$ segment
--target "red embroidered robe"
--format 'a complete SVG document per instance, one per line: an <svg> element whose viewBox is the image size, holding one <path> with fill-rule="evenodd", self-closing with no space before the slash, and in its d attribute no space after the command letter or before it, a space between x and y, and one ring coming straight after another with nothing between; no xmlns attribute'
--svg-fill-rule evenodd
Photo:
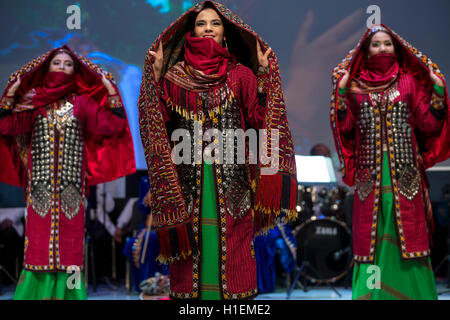
<svg viewBox="0 0 450 320"><path fill-rule="evenodd" d="M400 74L397 82L384 92L369 94L349 94L345 96L338 96L338 114L340 133L350 139L354 140L355 156L352 161L355 168L347 172L346 182L356 185L353 214L353 247L355 259L362 262L371 261L375 255L378 215L381 205L380 200L383 152L387 151L394 198L394 209L402 256L404 258L416 258L430 255L429 240L429 232L427 222L427 182L422 158L419 149L416 130L430 135L442 130L444 120L433 110L444 102L444 97L427 91L415 78L408 74Z"/></svg>
<svg viewBox="0 0 450 320"><path fill-rule="evenodd" d="M27 182L26 193L27 211L25 233L25 249L24 268L33 271L67 271L69 267L82 269L83 263L84 225L85 219L84 215L87 180L87 167L85 135L111 136L123 132L128 127L119 96L111 96L109 101L113 111L99 106L95 100L82 96L72 96L42 108L19 112L13 112L0 119L0 135L15 136L31 133L31 143L26 153ZM10 109L14 102L5 96L2 100L2 109Z"/></svg>

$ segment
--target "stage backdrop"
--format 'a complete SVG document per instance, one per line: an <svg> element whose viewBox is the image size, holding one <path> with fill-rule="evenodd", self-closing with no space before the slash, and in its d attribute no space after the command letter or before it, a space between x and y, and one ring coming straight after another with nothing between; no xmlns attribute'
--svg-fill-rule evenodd
<svg viewBox="0 0 450 320"><path fill-rule="evenodd" d="M24 63L50 49L65 44L103 66L115 76L125 103L133 135L138 169L145 169L146 165L139 137L137 103L143 63L147 48L167 26L192 5L192 1L176 0L136 0L132 1L114 0L90 1L18 0L0 2L2 36L0 38L0 87L4 89L8 76ZM280 63L288 114L297 154L304 155L309 154L311 146L317 143L324 143L332 149L334 164L338 166L329 124L329 104L331 85L330 76L331 70L355 44L364 32L367 19L372 15L365 10L375 1L357 0L336 1L262 0L229 0L222 2L238 14L268 42L276 53ZM450 1L388 0L376 2L381 14L381 21L425 53L431 56L445 74L450 76L450 41L448 35L450 28ZM75 17L78 9L81 17L79 24ZM448 161L438 166L450 165ZM74 11L71 5L79 6Z"/></svg>

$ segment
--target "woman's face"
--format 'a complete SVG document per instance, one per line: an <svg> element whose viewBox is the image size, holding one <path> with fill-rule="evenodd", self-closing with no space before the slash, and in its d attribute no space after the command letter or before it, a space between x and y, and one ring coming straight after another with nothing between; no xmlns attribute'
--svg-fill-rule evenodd
<svg viewBox="0 0 450 320"><path fill-rule="evenodd" d="M73 60L71 56L65 53L57 53L52 59L50 63L49 71L52 72L63 72L70 75L74 73L74 64Z"/></svg>
<svg viewBox="0 0 450 320"><path fill-rule="evenodd" d="M373 35L373 36L370 42L368 52L368 56L369 58L377 54L386 53L392 53L392 55L395 51L395 48L393 42L393 41L390 35L384 32L378 32Z"/></svg>
<svg viewBox="0 0 450 320"><path fill-rule="evenodd" d="M224 37L224 26L222 21L217 12L214 9L208 8L199 13L196 18L194 30L194 36L196 37L213 38L218 44L222 44Z"/></svg>

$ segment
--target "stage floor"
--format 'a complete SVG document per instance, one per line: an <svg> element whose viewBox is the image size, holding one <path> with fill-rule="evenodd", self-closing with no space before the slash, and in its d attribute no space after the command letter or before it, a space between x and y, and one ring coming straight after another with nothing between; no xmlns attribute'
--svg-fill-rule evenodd
<svg viewBox="0 0 450 320"><path fill-rule="evenodd" d="M335 287L336 291L329 287L323 286L319 287L310 287L306 292L301 289L297 288L291 293L289 300L351 300L351 288ZM88 300L140 300L139 294L134 292L128 293L124 286L118 285L107 284L102 284L97 287L95 293L91 285L88 289ZM279 287L274 291L276 292L260 294L255 300L287 300L287 289ZM0 288L0 300L12 300L14 293L14 286L4 286ZM438 284L439 300L450 300L450 290L447 286L447 283Z"/></svg>

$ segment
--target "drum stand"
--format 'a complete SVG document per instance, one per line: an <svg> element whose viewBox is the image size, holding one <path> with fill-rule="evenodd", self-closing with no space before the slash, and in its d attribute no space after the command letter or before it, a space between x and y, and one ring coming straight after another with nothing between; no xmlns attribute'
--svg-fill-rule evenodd
<svg viewBox="0 0 450 320"><path fill-rule="evenodd" d="M447 254L444 258L435 269L434 272L436 273L444 263L445 262L447 261L447 283L447 288L450 288L450 254ZM450 292L450 290L444 290L446 291L438 292L438 295L444 294Z"/></svg>
<svg viewBox="0 0 450 320"><path fill-rule="evenodd" d="M448 252L447 254L435 269L434 272L435 273L440 269L443 264L447 261L447 288L450 288L450 220L447 225L447 242ZM446 290L442 292L438 292L438 295L444 294L450 292L450 290Z"/></svg>
<svg viewBox="0 0 450 320"><path fill-rule="evenodd" d="M285 299L289 300L292 293L296 285L299 284L301 288L302 288L304 292L307 292L308 290L307 286L302 284L299 280L300 277L304 269L307 268L310 270L319 278L321 277L319 273L313 268L309 262L309 261L304 260L306 261L303 261L300 267L296 265L295 272L295 276L289 289L287 293L287 298ZM342 296L339 292L332 284L333 283L328 283L328 285L339 297L343 297Z"/></svg>
<svg viewBox="0 0 450 320"><path fill-rule="evenodd" d="M7 275L9 279L13 281L13 283L16 283L17 282L15 278L14 280L14 277L9 274L9 273L3 265L0 265L0 271L2 271Z"/></svg>
<svg viewBox="0 0 450 320"><path fill-rule="evenodd" d="M0 264L0 274L3 271L11 281L15 284L17 283L17 280L12 276L11 275L4 266ZM3 248L4 246L5 245L0 245L0 248ZM1 279L1 274L0 276L0 281ZM0 283L1 285L1 281Z"/></svg>

